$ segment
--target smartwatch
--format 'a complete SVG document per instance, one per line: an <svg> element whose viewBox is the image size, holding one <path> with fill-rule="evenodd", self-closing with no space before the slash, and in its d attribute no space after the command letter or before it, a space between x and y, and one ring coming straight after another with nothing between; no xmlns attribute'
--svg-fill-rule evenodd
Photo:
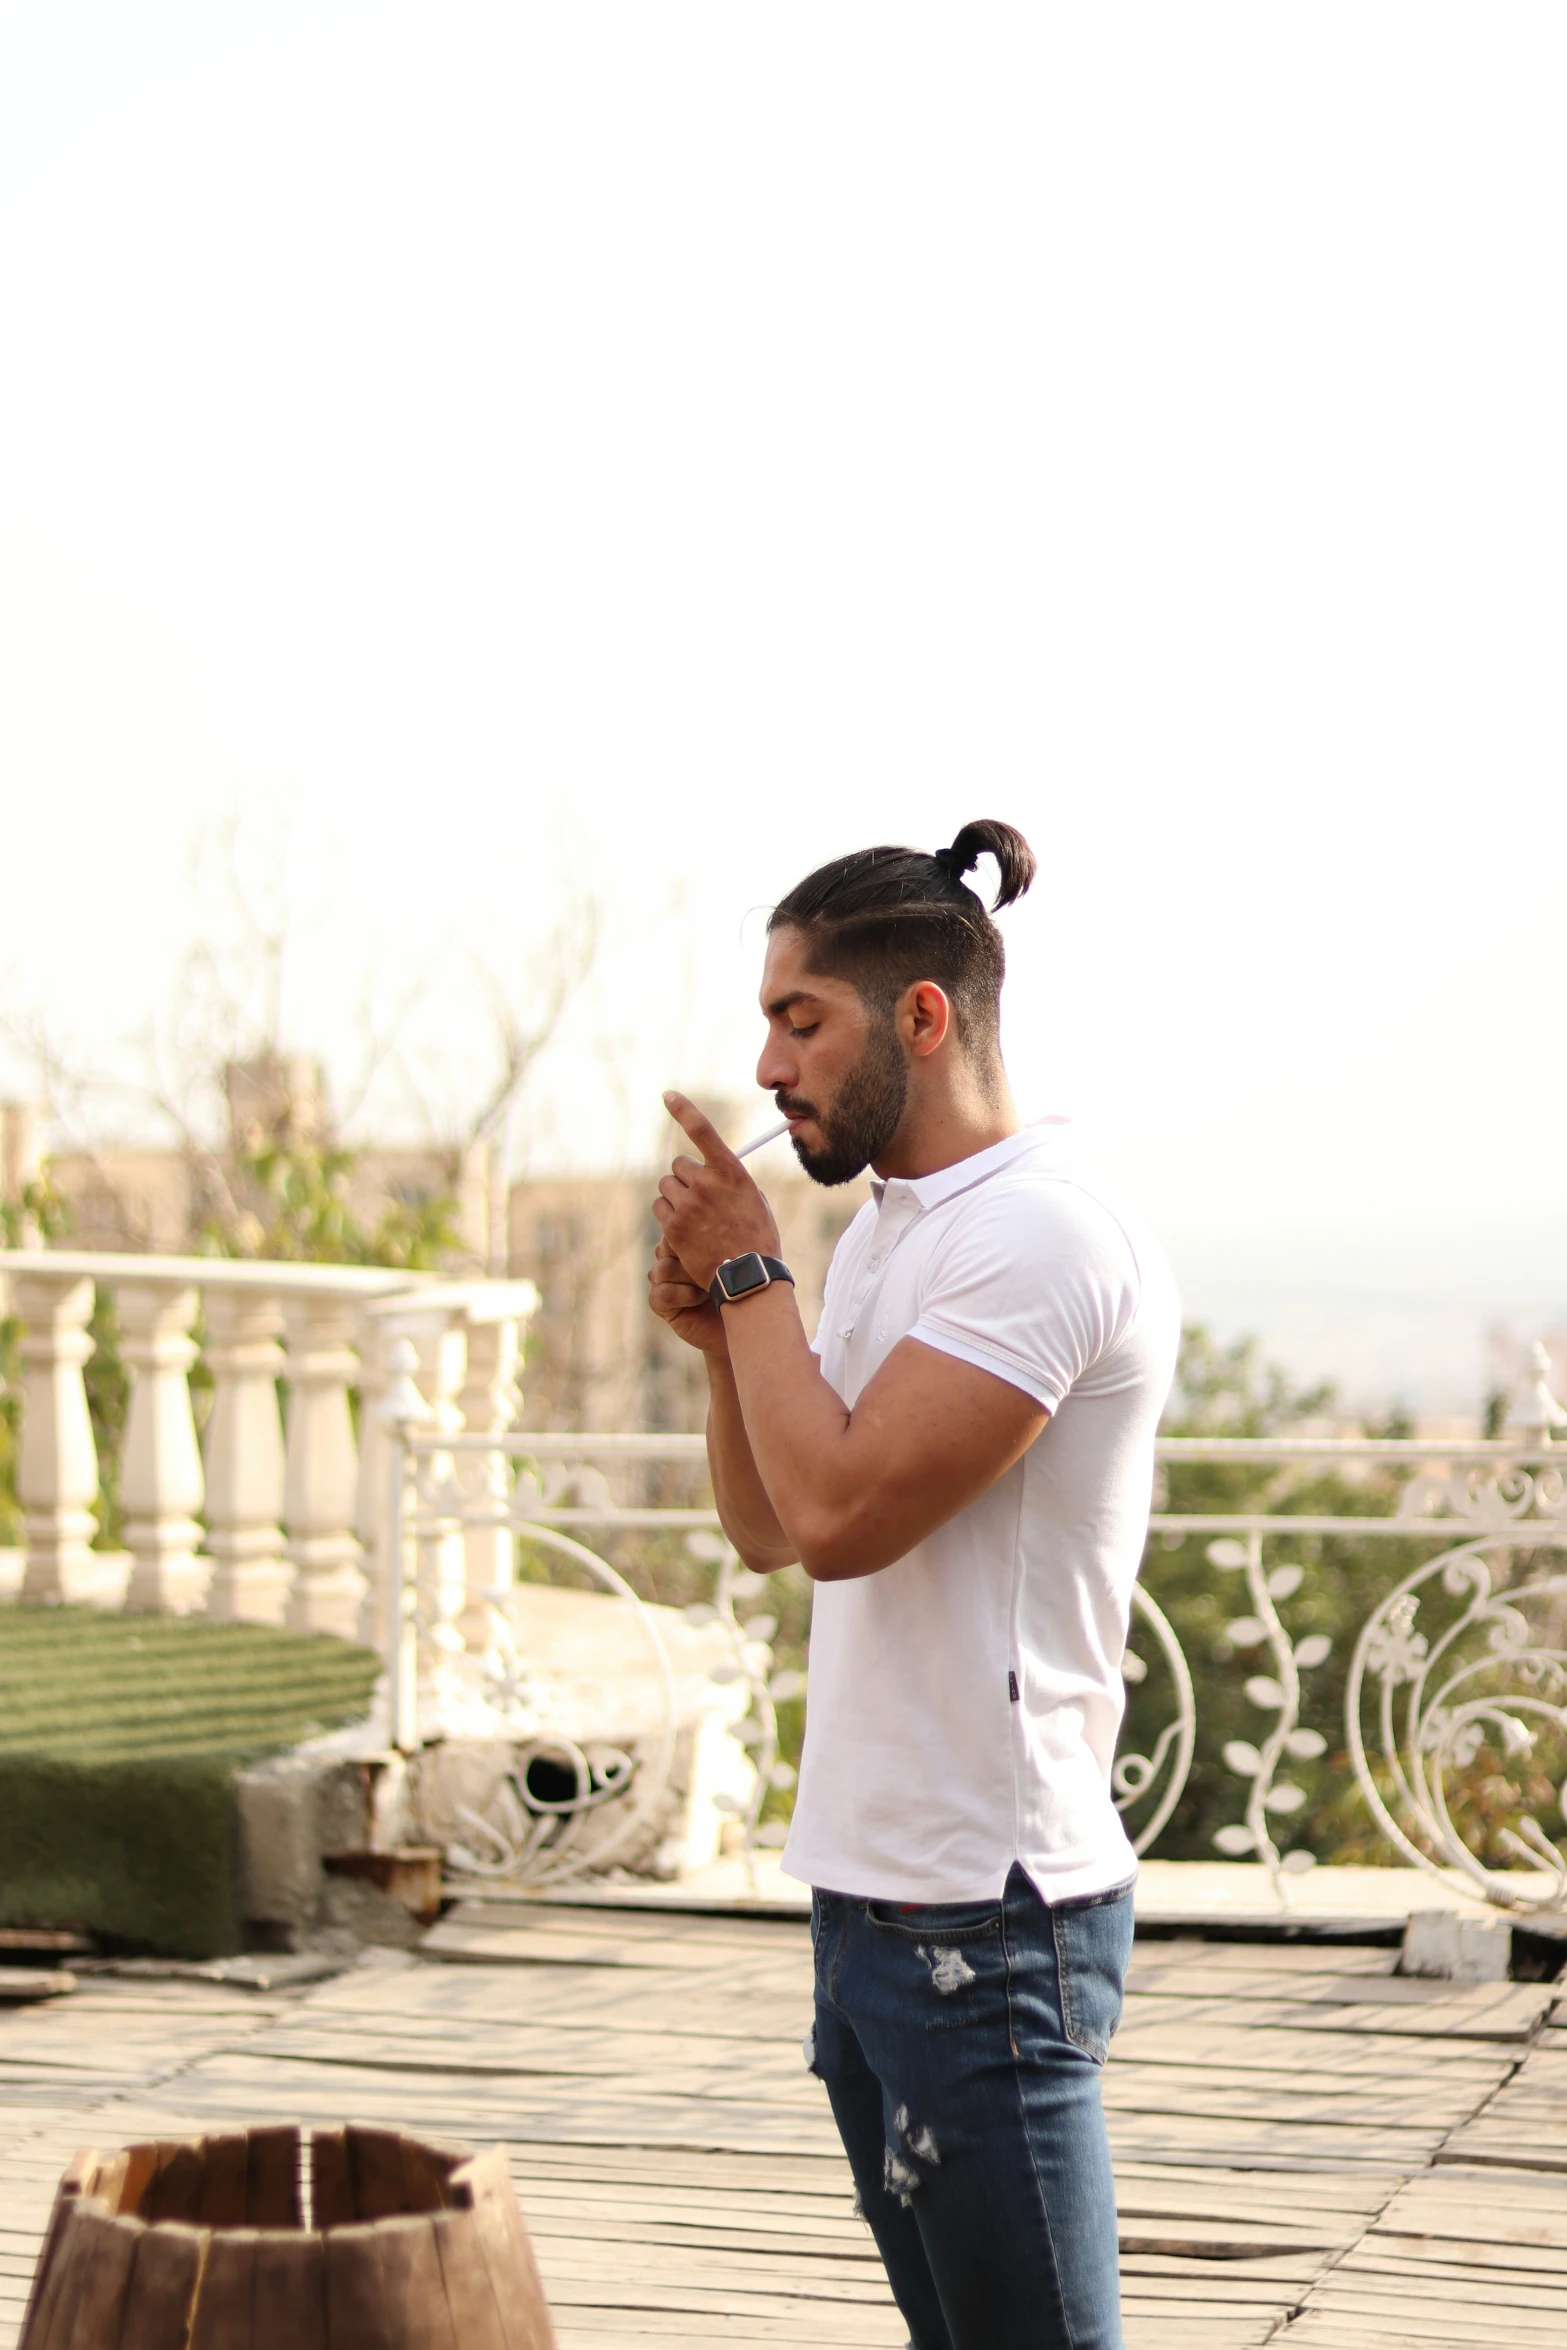
<svg viewBox="0 0 1567 2350"><path fill-rule="evenodd" d="M725 1260L718 1267L709 1291L714 1305L719 1308L780 1281L793 1284L793 1277L788 1267L778 1258L749 1252Z"/></svg>

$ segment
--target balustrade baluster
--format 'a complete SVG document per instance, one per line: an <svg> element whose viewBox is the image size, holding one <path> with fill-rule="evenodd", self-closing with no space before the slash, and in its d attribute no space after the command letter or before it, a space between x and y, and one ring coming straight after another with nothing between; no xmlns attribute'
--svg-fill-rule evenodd
<svg viewBox="0 0 1567 2350"><path fill-rule="evenodd" d="M91 1543L97 1529L92 1507L98 1492L98 1463L82 1373L94 1347L87 1330L95 1295L93 1281L27 1270L12 1275L11 1305L23 1326L21 1341L23 1419L18 1470L18 1495L25 1517L26 1557L21 1597L30 1601L60 1601L77 1595L92 1573Z"/></svg>
<svg viewBox="0 0 1567 2350"><path fill-rule="evenodd" d="M215 1619L282 1623L291 1574L281 1526L284 1479L284 1451L276 1382L284 1366L282 1305L277 1297L262 1291L214 1286L205 1291L209 1341L205 1355L214 1380L214 1402L207 1433L208 1548L213 1562L205 1612Z"/></svg>
<svg viewBox="0 0 1567 2350"><path fill-rule="evenodd" d="M359 1322L359 1412L355 1526L361 1546L365 1588L360 1607L357 1636L365 1644L384 1653L388 1629L385 1618L386 1584L386 1525L390 1437L381 1409L391 1380L391 1350L396 1341L384 1317L365 1310Z"/></svg>
<svg viewBox="0 0 1567 2350"><path fill-rule="evenodd" d="M515 1382L521 1355L519 1317L514 1313L483 1320L470 1310L466 1324L466 1374L458 1399L466 1433L501 1436L517 1419L522 1399ZM484 1594L514 1581L515 1536L508 1523L469 1527L465 1534L465 1604L458 1623L469 1652L478 1656L490 1645L491 1629ZM464 1456L464 1472L477 1491L482 1490L501 1513L505 1510L510 1484L506 1459L499 1451Z"/></svg>
<svg viewBox="0 0 1567 2350"><path fill-rule="evenodd" d="M419 1609L419 1720L428 1735L458 1727L466 1698L460 1666L465 1644L460 1624L466 1601L466 1557L464 1535L456 1521L442 1519L416 1544ZM462 1414L456 1399L464 1381L466 1358L465 1332L445 1319L410 1317L398 1325L400 1334L412 1337L419 1357L415 1381L433 1410L428 1434L455 1433L462 1429ZM427 1469L435 1481L454 1475L453 1457L447 1453L430 1456Z"/></svg>
<svg viewBox="0 0 1567 2350"><path fill-rule="evenodd" d="M289 1388L285 1458L284 1513L287 1554L295 1569L284 1618L292 1628L356 1636L365 1581L359 1566L361 1545L355 1533L357 1458L348 1392L360 1368L353 1344L355 1310L350 1296L313 1294L288 1301L285 1373Z"/></svg>
<svg viewBox="0 0 1567 2350"><path fill-rule="evenodd" d="M205 1481L192 1413L188 1374L199 1350L191 1334L200 1302L197 1289L122 1280L115 1290L123 1356L131 1381L121 1480L126 1545L132 1560L125 1605L130 1608L162 1611L192 1606L198 1598L208 1569L197 1558Z"/></svg>

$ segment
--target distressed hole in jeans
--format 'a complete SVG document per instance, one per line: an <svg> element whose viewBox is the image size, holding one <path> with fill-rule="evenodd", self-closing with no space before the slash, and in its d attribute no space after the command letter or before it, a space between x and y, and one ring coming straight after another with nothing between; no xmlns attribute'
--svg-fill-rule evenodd
<svg viewBox="0 0 1567 2350"><path fill-rule="evenodd" d="M976 1979L974 1970L965 1959L960 1950L953 1946L933 1946L931 1965L933 1986L939 1995L948 1996Z"/></svg>
<svg viewBox="0 0 1567 2350"><path fill-rule="evenodd" d="M900 2105L893 2118L893 2129L899 2144L885 2147L883 2184L886 2192L895 2196L904 2208L909 2208L913 2194L923 2181L918 2165L939 2166L940 2156L935 2136L928 2124L912 2130L907 2105Z"/></svg>
<svg viewBox="0 0 1567 2350"><path fill-rule="evenodd" d="M817 2069L816 2058L816 2031L814 2022L808 2027L801 2044L803 2061L807 2071L815 2074Z"/></svg>

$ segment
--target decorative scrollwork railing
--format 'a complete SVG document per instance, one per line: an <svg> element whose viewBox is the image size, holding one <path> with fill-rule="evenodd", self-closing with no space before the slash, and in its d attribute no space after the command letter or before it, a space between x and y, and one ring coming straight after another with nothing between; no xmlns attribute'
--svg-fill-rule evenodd
<svg viewBox="0 0 1567 2350"><path fill-rule="evenodd" d="M544 1881L606 1869L634 1854L666 1798L694 1674L744 1763L711 1801L728 1823L725 1848L752 1856L785 1836L763 1807L794 1775L779 1751L778 1706L803 1693L803 1675L777 1659L767 1580L750 1574L734 1554L702 1489L702 1440L677 1436L463 1435L427 1425L410 1382L394 1379L386 1410L396 1437L388 1615L392 1735L410 1747L433 1730L482 1730L516 1747L507 1816L473 1816L450 1856L463 1873ZM1567 1764L1567 1570L1540 1572L1533 1554L1567 1551L1567 1491L1542 1374L1532 1442L1445 1443L1363 1439L1168 1439L1159 1444L1160 1465L1243 1464L1261 1480L1260 1506L1200 1513L1155 1506L1155 1535L1205 1538L1217 1589L1236 1578L1246 1597L1225 1625L1226 1652L1258 1652L1244 1692L1267 1724L1260 1736L1229 1739L1223 1760L1245 1787L1241 1816L1216 1832L1220 1852L1266 1865L1280 1893L1314 1864L1310 1849L1287 1836L1308 1801L1289 1765L1319 1760L1328 1741L1301 1719L1303 1683L1331 1654L1328 1634L1287 1622L1312 1570L1288 1552L1308 1536L1425 1542L1441 1551L1387 1592L1360 1633L1349 1670L1346 1747L1371 1817L1399 1856L1507 1907L1567 1907L1567 1868L1550 1833ZM595 1738L535 1652L515 1560L563 1562L614 1599L636 1632L650 1695L633 1733ZM1142 1690L1137 1748L1117 1754L1113 1792L1140 1853L1154 1847L1186 1788L1198 1726L1191 1672L1174 1628L1151 1594L1139 1586L1124 1677ZM689 1567L682 1604L652 1608L598 1549L630 1534L679 1538ZM1290 1506L1292 1480L1330 1467L1382 1486L1364 1514L1320 1514ZM1454 1793L1484 1748L1495 1766L1487 1783L1501 1847L1518 1868L1491 1868L1469 1846L1476 1829ZM636 1494L635 1464L665 1482L653 1499ZM667 1499L668 1478L684 1475L692 1499Z"/></svg>
<svg viewBox="0 0 1567 2350"><path fill-rule="evenodd" d="M1195 1694L1185 1654L1170 1622L1150 1593L1140 1583L1133 1591L1134 1637L1150 1633L1170 1682L1174 1712L1160 1727L1148 1753L1118 1751L1112 1771L1112 1788L1117 1810L1131 1817L1133 1850L1140 1856L1152 1847L1178 1803L1190 1771L1196 1732ZM1129 1644L1122 1665L1123 1678L1133 1687L1143 1684L1149 1668L1140 1648ZM1144 1802L1151 1807L1140 1820L1134 1815Z"/></svg>
<svg viewBox="0 0 1567 2350"><path fill-rule="evenodd" d="M1363 1628L1351 1665L1345 1713L1350 1746L1362 1791L1383 1832L1405 1858L1425 1870L1457 1869L1473 1891L1497 1905L1525 1912L1567 1906L1567 1863L1522 1794L1515 1805L1517 1824L1500 1824L1496 1840L1519 1866L1502 1873L1475 1856L1452 1812L1452 1782L1488 1751L1504 1798L1523 1770L1548 1778L1557 1810L1567 1799L1560 1775L1567 1760L1567 1571L1519 1570L1517 1527L1503 1537L1483 1536L1424 1563L1385 1597ZM1529 1550L1567 1552L1567 1528L1553 1535L1537 1528L1528 1538ZM1366 1714L1374 1723L1383 1785L1363 1742Z"/></svg>
<svg viewBox="0 0 1567 2350"><path fill-rule="evenodd" d="M1279 1610L1302 1588L1308 1569L1277 1556L1278 1546L1309 1536L1348 1536L1367 1543L1429 1539L1439 1550L1380 1599L1356 1640L1345 1693L1345 1745L1369 1815L1400 1858L1507 1909L1567 1908L1567 1865L1539 1815L1567 1812L1567 1574L1539 1572L1534 1554L1567 1550L1567 1475L1549 1446L1567 1414L1550 1393L1548 1359L1536 1348L1533 1380L1521 1418L1531 1442L1346 1439L1167 1439L1158 1446L1161 1467L1228 1464L1277 1474L1328 1469L1404 1476L1391 1513L1331 1516L1277 1507L1204 1514L1154 1509L1152 1529L1173 1538L1211 1534L1206 1557L1222 1576L1245 1572L1249 1609L1224 1626L1231 1649L1267 1649L1274 1670L1253 1674L1244 1685L1249 1702L1275 1718L1264 1739L1228 1741L1223 1761L1247 1786L1243 1818L1219 1828L1214 1841L1227 1857L1261 1859L1282 1896L1286 1879L1311 1870L1315 1856L1303 1846L1280 1852L1276 1830L1305 1806L1305 1791L1281 1772L1288 1759L1313 1760L1326 1750L1321 1732L1301 1725L1301 1675L1326 1663L1332 1643L1324 1632L1291 1635ZM1500 1870L1478 1857L1453 1809L1454 1789L1485 1748L1492 1764L1486 1786L1498 1843L1520 1867ZM1442 1598L1461 1602L1437 1616Z"/></svg>

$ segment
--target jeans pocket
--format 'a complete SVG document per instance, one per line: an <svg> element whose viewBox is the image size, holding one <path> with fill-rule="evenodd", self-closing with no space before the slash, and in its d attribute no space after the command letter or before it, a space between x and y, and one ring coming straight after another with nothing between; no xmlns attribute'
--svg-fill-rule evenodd
<svg viewBox="0 0 1567 2350"><path fill-rule="evenodd" d="M874 1901L867 1903L867 1915L872 1925L881 1931L919 1943L938 1943L946 1946L1000 1934L1002 1910L999 1902L911 1905Z"/></svg>
<svg viewBox="0 0 1567 2350"><path fill-rule="evenodd" d="M1056 1904L1051 1912L1063 2028L1068 2042L1102 2066L1122 2011L1125 1979L1132 1944L1134 1903L1129 1889L1116 1897L1078 1905Z"/></svg>

